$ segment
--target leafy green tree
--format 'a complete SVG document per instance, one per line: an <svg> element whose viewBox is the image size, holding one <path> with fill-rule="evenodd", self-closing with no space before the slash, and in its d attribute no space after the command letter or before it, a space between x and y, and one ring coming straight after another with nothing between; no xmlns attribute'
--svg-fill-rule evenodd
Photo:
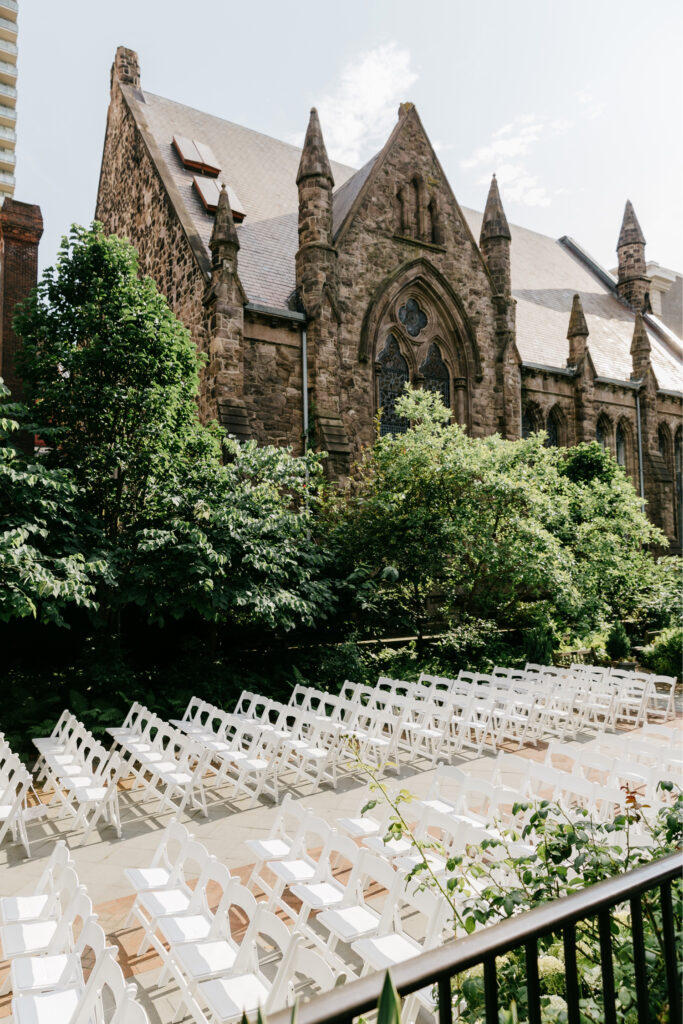
<svg viewBox="0 0 683 1024"><path fill-rule="evenodd" d="M90 229L74 226L62 243L55 268L49 268L15 317L15 328L24 342L17 362L40 435L51 438L51 447L45 456L46 465L70 468L78 484L87 490L89 506L109 539L143 522L153 513L160 487L196 432L196 399L200 361L187 331L177 320L150 278L139 278L137 252L127 241L106 234L97 222Z"/></svg>
<svg viewBox="0 0 683 1024"><path fill-rule="evenodd" d="M70 472L48 468L39 456L29 456L15 443L21 427L27 423L26 409L22 405L9 402L9 391L0 377L0 621L29 617L62 625L66 625L65 614L73 607L93 609L95 588L103 566L97 559L85 555L74 540L83 527L77 501L77 488Z"/></svg>
<svg viewBox="0 0 683 1024"><path fill-rule="evenodd" d="M100 624L117 631L123 611L136 607L147 621L157 624L192 613L210 622L288 629L322 616L332 603L332 594L323 577L324 552L312 539L311 522L321 475L319 455L296 460L288 450L242 445L225 438L217 425L202 426L196 417L200 360L187 330L178 322L150 278L139 278L137 253L127 241L106 234L98 223L89 230L75 226L62 245L55 269L50 268L15 318L16 329L24 341L20 367L39 433L51 441L43 457L45 467L69 469L78 487L78 503L92 530L99 533L107 564L98 593Z"/></svg>
<svg viewBox="0 0 683 1024"><path fill-rule="evenodd" d="M641 511L639 500L620 467L595 444L569 450L545 447L543 434L512 443L497 436L472 439L457 425L448 425L449 414L435 394L407 389L396 408L412 425L403 435L380 437L360 460L351 499L330 504L331 533L342 572L341 590L349 609L377 621L398 621L421 637L429 626L435 603L450 622L472 619L495 620L501 627L530 629L556 622L560 633L568 628L578 633L603 620L628 614L642 599L643 580L651 579L657 565L646 545L664 540Z"/></svg>

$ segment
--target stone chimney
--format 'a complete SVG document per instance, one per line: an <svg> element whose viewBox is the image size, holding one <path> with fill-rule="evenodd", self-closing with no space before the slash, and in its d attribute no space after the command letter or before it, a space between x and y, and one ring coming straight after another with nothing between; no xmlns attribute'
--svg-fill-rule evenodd
<svg viewBox="0 0 683 1024"><path fill-rule="evenodd" d="M43 230L43 223L40 207L6 198L0 210L0 375L11 392L14 400L22 400L23 388L15 366L15 357L21 346L21 340L14 331L13 320L17 303L26 298L32 288L36 286L38 273L38 246Z"/></svg>
<svg viewBox="0 0 683 1024"><path fill-rule="evenodd" d="M617 291L620 296L639 312L644 311L649 299L650 280L647 276L645 256L645 240L630 200L627 200L617 246L618 262L618 276Z"/></svg>
<svg viewBox="0 0 683 1024"><path fill-rule="evenodd" d="M574 294L569 323L567 337L569 341L569 356L567 366L578 366L584 357L586 352L587 344L586 340L589 333L579 294Z"/></svg>
<svg viewBox="0 0 683 1024"><path fill-rule="evenodd" d="M138 55L135 51L119 45L116 51L115 58L111 71L111 85L112 89L115 80L124 85L129 85L136 89L140 90L140 69Z"/></svg>
<svg viewBox="0 0 683 1024"><path fill-rule="evenodd" d="M511 235L500 197L496 177L494 173L491 183L484 212L480 236L480 247L484 260L493 280L495 295L511 296L510 252Z"/></svg>

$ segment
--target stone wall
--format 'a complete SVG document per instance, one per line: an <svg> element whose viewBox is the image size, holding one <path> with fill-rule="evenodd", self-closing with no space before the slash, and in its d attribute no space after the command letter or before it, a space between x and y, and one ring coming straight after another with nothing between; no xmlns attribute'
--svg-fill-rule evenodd
<svg viewBox="0 0 683 1024"><path fill-rule="evenodd" d="M153 278L175 314L189 330L198 350L208 356L209 339L202 301L207 281L199 266L180 222L174 210L124 96L118 79L114 74L97 200L96 219L103 223L107 231L129 239L139 252L141 272ZM217 410L208 393L205 367L202 374L199 409L201 420L206 421L216 417Z"/></svg>
<svg viewBox="0 0 683 1024"><path fill-rule="evenodd" d="M37 282L38 256L38 244L44 228L40 207L6 198L0 211L0 374L11 393L13 400L20 401L23 395L23 387L15 367L15 358L22 342L14 332L13 320L17 303L24 299Z"/></svg>

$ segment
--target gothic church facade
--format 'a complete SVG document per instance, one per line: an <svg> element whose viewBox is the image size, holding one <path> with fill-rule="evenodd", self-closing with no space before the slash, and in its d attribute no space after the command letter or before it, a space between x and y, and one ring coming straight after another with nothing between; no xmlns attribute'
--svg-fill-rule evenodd
<svg viewBox="0 0 683 1024"><path fill-rule="evenodd" d="M643 233L628 202L618 242L618 280L603 270L570 238L555 240L508 224L494 176L483 215L459 206L412 104L401 104L397 124L381 151L360 170L329 162L317 113L312 110L303 150L143 91L137 55L121 46L115 57L96 215L108 230L129 238L139 251L141 271L153 277L205 357L199 411L203 420L217 419L238 438L292 446L299 453L308 442L327 451L329 473L343 479L362 447L373 442L377 411L382 408L382 430L396 433L406 428L393 406L406 381L438 391L454 416L475 437L497 432L511 440L543 427L551 443L567 445L596 439L613 450L648 503L649 513L677 548L681 537L683 354L680 323L651 314Z"/></svg>

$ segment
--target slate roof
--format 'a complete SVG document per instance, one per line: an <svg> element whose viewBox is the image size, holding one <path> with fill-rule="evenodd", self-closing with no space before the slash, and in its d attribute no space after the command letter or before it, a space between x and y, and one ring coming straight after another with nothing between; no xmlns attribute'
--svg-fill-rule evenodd
<svg viewBox="0 0 683 1024"><path fill-rule="evenodd" d="M239 275L250 302L286 309L295 285L295 254L298 246L296 177L301 153L300 148L152 94L123 89L134 112L153 137L164 165L161 176L173 181L191 224L207 251L214 217L206 212L192 185L193 171L184 168L171 143L174 133L209 143L222 168L221 177L236 193L247 216L239 227ZM565 368L568 354L567 330L573 295L580 294L590 334L588 344L598 376L629 381L631 373L630 347L635 317L603 278L562 242L511 224L512 289L517 302L517 347L524 362ZM674 334L662 326L661 336L649 327L653 365L660 389L683 391L683 346ZM376 161L375 156L359 170L331 161L335 184L333 222L336 235ZM482 213L461 208L475 238L479 237Z"/></svg>

